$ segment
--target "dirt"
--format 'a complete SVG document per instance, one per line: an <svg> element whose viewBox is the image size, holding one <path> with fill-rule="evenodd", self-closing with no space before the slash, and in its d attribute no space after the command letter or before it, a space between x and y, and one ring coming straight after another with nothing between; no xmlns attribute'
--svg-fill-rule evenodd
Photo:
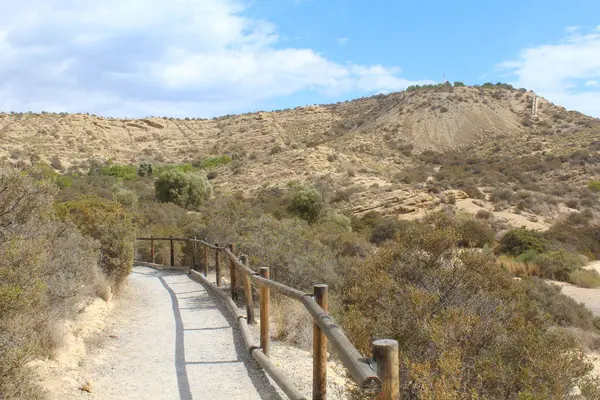
<svg viewBox="0 0 600 400"><path fill-rule="evenodd" d="M135 267L127 287L111 308L96 301L88 305L78 321L67 324L64 345L56 360L39 361L36 366L42 383L49 392L51 400L90 399L116 400L125 399L282 399L286 397L247 353L237 326L220 300L211 295L199 284L191 280L184 273L159 271L143 267ZM273 340L271 349L273 361L307 398L312 397L312 356L309 352L294 348ZM343 368L333 360L328 363L328 398L335 400L346 400L345 389L347 385ZM258 325L253 325L250 330L258 337Z"/></svg>

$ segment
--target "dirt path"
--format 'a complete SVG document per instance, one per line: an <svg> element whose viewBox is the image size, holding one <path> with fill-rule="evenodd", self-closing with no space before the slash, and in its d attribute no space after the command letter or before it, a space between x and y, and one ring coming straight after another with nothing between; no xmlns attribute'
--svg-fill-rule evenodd
<svg viewBox="0 0 600 400"><path fill-rule="evenodd" d="M182 400L201 399L281 399L264 373L245 351L241 337L219 303L207 293L202 286L180 273L159 272L148 268L136 267L129 279L129 304L121 309L107 341L89 356L82 369L82 375L92 382L92 393L79 392L70 398L105 399L178 399Z"/></svg>
<svg viewBox="0 0 600 400"><path fill-rule="evenodd" d="M600 288L592 289L578 287L564 282L552 281L550 282L561 287L561 291L562 293L578 302L583 303L586 307L592 311L594 315L600 317ZM600 273L600 261L595 261L588 264L583 268L588 269L594 269Z"/></svg>

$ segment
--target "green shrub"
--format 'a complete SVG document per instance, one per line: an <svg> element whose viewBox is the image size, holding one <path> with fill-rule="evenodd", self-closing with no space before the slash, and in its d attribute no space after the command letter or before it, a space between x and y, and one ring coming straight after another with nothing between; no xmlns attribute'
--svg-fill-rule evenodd
<svg viewBox="0 0 600 400"><path fill-rule="evenodd" d="M568 282L577 286L585 288L596 288L600 286L600 274L595 270L578 269L569 273L568 278Z"/></svg>
<svg viewBox="0 0 600 400"><path fill-rule="evenodd" d="M524 228L517 228L506 233L500 240L499 252L510 254L517 256L529 250L532 250L538 253L544 253L550 246L550 242L544 237L542 233Z"/></svg>
<svg viewBox="0 0 600 400"><path fill-rule="evenodd" d="M551 251L539 255L533 260L540 268L540 273L542 277L564 281L568 281L570 273L581 267L582 265L581 259L578 255L571 253L564 249L560 249L555 251Z"/></svg>
<svg viewBox="0 0 600 400"><path fill-rule="evenodd" d="M112 176L121 179L128 180L132 180L136 179L137 175L137 171L134 165L122 165L114 164L112 165L107 165L101 168L100 173L103 175Z"/></svg>
<svg viewBox="0 0 600 400"><path fill-rule="evenodd" d="M588 188L593 191L596 192L600 191L600 181L594 180L593 180L588 183Z"/></svg>
<svg viewBox="0 0 600 400"><path fill-rule="evenodd" d="M126 212L118 202L104 199L96 196L87 196L74 200L56 204L55 209L57 216L64 221L72 221L84 235L94 238L100 242L101 248L100 266L107 277L111 282L118 289L131 271L133 259L133 249L135 238L135 232L130 214Z"/></svg>
<svg viewBox="0 0 600 400"><path fill-rule="evenodd" d="M206 177L195 173L185 173L175 170L168 170L160 174L155 183L155 190L156 198L162 202L172 202L186 209L190 206L196 207L202 204L212 193L212 188Z"/></svg>
<svg viewBox="0 0 600 400"><path fill-rule="evenodd" d="M148 177L153 175L154 171L154 167L152 163L146 162L141 162L137 170L137 172L138 176L143 177Z"/></svg>
<svg viewBox="0 0 600 400"><path fill-rule="evenodd" d="M313 188L307 187L298 187L293 194L289 208L290 212L303 219L310 222L315 222L321 214L324 204L322 196L320 192Z"/></svg>
<svg viewBox="0 0 600 400"><path fill-rule="evenodd" d="M199 168L206 169L214 168L223 165L230 163L233 159L228 155L223 155L216 157L209 157L194 163L193 165Z"/></svg>

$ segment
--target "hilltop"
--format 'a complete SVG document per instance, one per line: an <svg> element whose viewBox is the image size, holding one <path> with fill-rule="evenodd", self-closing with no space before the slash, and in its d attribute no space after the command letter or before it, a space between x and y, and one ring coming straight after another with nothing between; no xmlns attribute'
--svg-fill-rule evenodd
<svg viewBox="0 0 600 400"><path fill-rule="evenodd" d="M268 188L307 182L321 188L326 198L337 207L359 215L371 210L410 217L422 215L422 211L458 201L457 206L475 212L480 208L499 213L524 214L513 218L537 228L545 228L539 217L554 219L571 208L578 208L589 193L582 195L596 175L595 165L598 160L600 121L537 98L537 115L532 115L533 92L503 84L470 87L446 84L410 88L405 91L333 104L201 119L155 117L140 119L119 119L77 114L0 114L0 157L15 162L47 162L60 171L85 172L93 160L137 164L141 161L179 163L190 163L211 156L229 155L234 162L216 167L211 177L217 191L243 192L246 196ZM515 192L502 194L494 202L493 189Z"/></svg>

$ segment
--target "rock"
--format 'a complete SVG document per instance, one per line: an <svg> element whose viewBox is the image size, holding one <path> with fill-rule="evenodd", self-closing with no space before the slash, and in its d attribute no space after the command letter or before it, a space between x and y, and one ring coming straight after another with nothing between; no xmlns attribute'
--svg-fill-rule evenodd
<svg viewBox="0 0 600 400"><path fill-rule="evenodd" d="M90 393L92 392L92 385L91 381L87 380L80 388L80 390L83 391Z"/></svg>

